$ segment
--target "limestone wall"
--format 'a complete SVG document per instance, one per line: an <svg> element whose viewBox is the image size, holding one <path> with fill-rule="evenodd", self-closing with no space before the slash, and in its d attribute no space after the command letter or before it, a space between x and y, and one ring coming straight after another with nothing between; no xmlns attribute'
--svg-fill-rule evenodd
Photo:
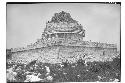
<svg viewBox="0 0 125 83"><path fill-rule="evenodd" d="M98 59L97 60L101 59L100 60L104 60L103 58L105 58L106 61L107 58L104 57L106 57L110 58L116 56L117 52L117 50L115 49L109 48L111 49L101 48L90 47L78 46L50 46L52 47L47 47L31 50L24 51L20 52L16 52L12 54L12 56L11 60L8 61L16 63L26 64L34 60L35 60L39 61L37 62L50 63L52 64L59 63L67 61L70 63L73 63L79 60L79 59L83 59L90 60L90 59L90 58L94 57L93 58L92 60L91 58L92 61L94 59L95 60ZM97 58L95 59L94 58L95 58Z"/></svg>

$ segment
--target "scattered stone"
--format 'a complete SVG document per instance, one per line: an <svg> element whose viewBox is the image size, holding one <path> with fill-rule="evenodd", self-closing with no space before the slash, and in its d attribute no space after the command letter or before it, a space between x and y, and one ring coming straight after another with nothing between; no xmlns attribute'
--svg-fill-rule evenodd
<svg viewBox="0 0 125 83"><path fill-rule="evenodd" d="M45 78L49 81L52 81L53 79L53 77L52 76L48 76Z"/></svg>
<svg viewBox="0 0 125 83"><path fill-rule="evenodd" d="M45 66L47 74L46 72L46 75L48 75L50 74L50 68L47 66Z"/></svg>
<svg viewBox="0 0 125 83"><path fill-rule="evenodd" d="M120 80L115 78L113 82L120 82L118 81Z"/></svg>
<svg viewBox="0 0 125 83"><path fill-rule="evenodd" d="M31 75L27 75L26 78L27 79L23 82L37 82L43 80L43 79L38 78L38 76Z"/></svg>

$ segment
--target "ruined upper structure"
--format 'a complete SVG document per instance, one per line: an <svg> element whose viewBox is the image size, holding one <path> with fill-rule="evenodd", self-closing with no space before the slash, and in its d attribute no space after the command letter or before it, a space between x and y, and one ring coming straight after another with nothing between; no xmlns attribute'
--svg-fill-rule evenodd
<svg viewBox="0 0 125 83"><path fill-rule="evenodd" d="M76 23L77 21L71 18L70 13L67 13L63 11L59 13L55 13L50 22L58 23L63 22L72 23Z"/></svg>

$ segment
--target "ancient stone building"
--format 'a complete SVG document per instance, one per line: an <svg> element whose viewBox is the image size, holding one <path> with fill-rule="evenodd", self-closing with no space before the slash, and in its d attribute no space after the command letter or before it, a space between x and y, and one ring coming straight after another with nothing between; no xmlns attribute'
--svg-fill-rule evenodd
<svg viewBox="0 0 125 83"><path fill-rule="evenodd" d="M59 13L55 13L51 20L46 23L46 26L43 33L42 32L42 37L39 39L34 43L30 45L26 45L28 46L24 48L16 48L11 50L12 54L11 60L8 60L8 62L13 63L17 63L26 64L34 60L36 60L40 62L44 62L53 64L56 63L60 63L67 60L72 63L73 63L82 58L83 59L87 59L84 57L95 57L94 60L99 60L103 61L112 60L112 58L117 56L117 46L114 44L103 43L97 42L88 41L84 41L85 34L85 30L84 30L82 25L77 22L77 21L72 19L69 13L63 11Z"/></svg>
<svg viewBox="0 0 125 83"><path fill-rule="evenodd" d="M55 45L56 44L58 43L59 45L66 44L73 42L82 41L83 39L84 36L85 38L85 29L84 31L83 26L76 21L71 18L70 14L63 11L59 13L55 13L55 14L52 18L50 22L49 20L46 24L46 27L44 31L43 36L44 37L49 41L49 40L51 41L55 41Z"/></svg>
<svg viewBox="0 0 125 83"><path fill-rule="evenodd" d="M86 41L85 42L83 38L85 37L85 30L84 30L82 25L77 22L79 21L74 20L70 15L70 14L63 11L59 13L55 13L51 20L46 23L46 26L43 33L42 32L42 37L39 39L34 43L30 45L26 45L28 46L24 48L15 48L10 50L13 52L14 52L26 50L40 48L50 46L56 45L73 46L79 46L88 47L92 47L96 49L97 48L104 48L108 49L110 48L116 51L117 50L117 46L115 44L111 44L96 42Z"/></svg>

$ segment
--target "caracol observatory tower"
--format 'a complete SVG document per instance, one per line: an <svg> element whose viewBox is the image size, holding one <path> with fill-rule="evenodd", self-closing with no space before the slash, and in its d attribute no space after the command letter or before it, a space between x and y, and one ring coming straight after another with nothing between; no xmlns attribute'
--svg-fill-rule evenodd
<svg viewBox="0 0 125 83"><path fill-rule="evenodd" d="M77 24L79 23L75 20L73 20L69 13L67 13L63 11L59 13L55 13L50 22L49 20L46 24L46 27L43 34L42 34L43 36L42 37L49 41L53 41L55 43L60 45L65 44L67 44L73 42L82 41L83 39L84 36L85 38L85 30L84 30L82 25L81 24Z"/></svg>

